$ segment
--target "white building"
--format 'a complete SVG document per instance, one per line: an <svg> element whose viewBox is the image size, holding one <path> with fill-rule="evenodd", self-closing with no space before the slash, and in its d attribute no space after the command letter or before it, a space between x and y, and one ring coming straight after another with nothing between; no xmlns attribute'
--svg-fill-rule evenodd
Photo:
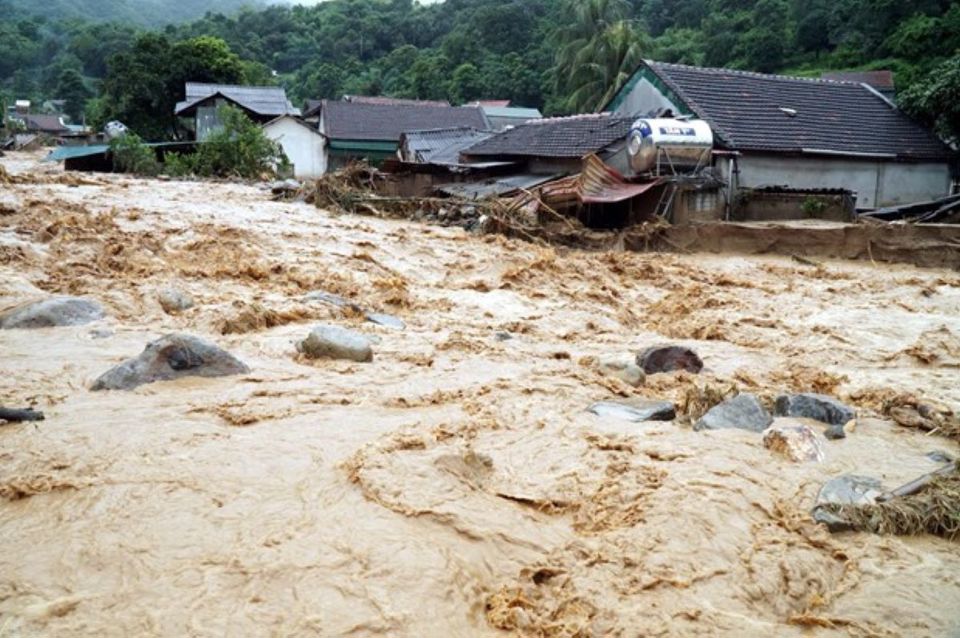
<svg viewBox="0 0 960 638"><path fill-rule="evenodd" d="M318 130L305 121L293 116L285 115L274 119L263 126L263 130L268 137L280 144L284 153L293 166L294 176L298 179L315 178L323 175L326 171L325 139Z"/></svg>

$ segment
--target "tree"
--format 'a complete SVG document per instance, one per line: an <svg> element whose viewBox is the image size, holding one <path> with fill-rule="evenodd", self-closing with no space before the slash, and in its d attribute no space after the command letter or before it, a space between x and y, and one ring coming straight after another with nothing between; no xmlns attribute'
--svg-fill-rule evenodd
<svg viewBox="0 0 960 638"><path fill-rule="evenodd" d="M629 6L622 0L567 0L567 10L573 21L557 33L561 42L553 69L557 92L568 95L566 107L575 111L598 109L612 96L635 69L647 45L645 35L625 19Z"/></svg>
<svg viewBox="0 0 960 638"><path fill-rule="evenodd" d="M447 89L447 93L450 99L453 104L463 104L477 100L483 97L484 88L480 72L476 66L470 63L465 63L456 68L453 74Z"/></svg>
<svg viewBox="0 0 960 638"><path fill-rule="evenodd" d="M82 119L85 109L87 100L92 97L92 93L87 87L81 74L76 69L66 69L61 72L57 82L54 94L60 99L65 100L65 113L70 116L72 122L77 123Z"/></svg>
<svg viewBox="0 0 960 638"><path fill-rule="evenodd" d="M942 63L924 78L901 93L898 99L901 108L907 113L932 126L946 139L954 143L960 143L960 53Z"/></svg>

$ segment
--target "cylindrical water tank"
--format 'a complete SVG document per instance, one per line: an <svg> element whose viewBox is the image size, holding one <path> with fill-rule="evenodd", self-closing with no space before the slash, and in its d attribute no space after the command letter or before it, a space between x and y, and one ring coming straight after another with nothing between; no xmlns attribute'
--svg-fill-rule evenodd
<svg viewBox="0 0 960 638"><path fill-rule="evenodd" d="M708 124L701 120L683 120L662 118L638 119L632 126L627 138L627 149L631 168L638 173L648 172L656 167L659 155L661 168L668 169L671 165L675 168L701 166L707 165L713 145L713 134Z"/></svg>

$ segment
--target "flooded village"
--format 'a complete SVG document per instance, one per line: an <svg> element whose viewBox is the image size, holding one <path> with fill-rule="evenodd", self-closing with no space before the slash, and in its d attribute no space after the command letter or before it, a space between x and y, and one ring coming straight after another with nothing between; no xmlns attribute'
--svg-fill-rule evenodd
<svg viewBox="0 0 960 638"><path fill-rule="evenodd" d="M960 636L960 415L960 197L957 146L939 130L899 108L883 73L806 77L642 59L591 110L562 114L490 95L469 101L349 94L297 102L282 86L186 79L169 114L180 129L176 139L142 138L131 121L76 127L20 101L7 109L0 161L0 576L0 636L505 636L582 638L608 636Z"/></svg>

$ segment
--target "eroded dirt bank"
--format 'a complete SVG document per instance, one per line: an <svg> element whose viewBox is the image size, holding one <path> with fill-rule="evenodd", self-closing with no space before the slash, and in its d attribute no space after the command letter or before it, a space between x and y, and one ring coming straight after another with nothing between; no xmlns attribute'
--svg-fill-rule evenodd
<svg viewBox="0 0 960 638"><path fill-rule="evenodd" d="M826 533L806 516L821 483L841 473L868 474L894 486L938 467L925 454L938 449L957 455L957 445L872 417L889 392L915 391L960 408L960 276L950 271L843 261L812 267L783 258L576 252L408 223L322 213L309 205L273 202L257 187L94 178L78 185L27 157L5 157L8 169L33 175L26 183L0 185L0 309L54 293L94 296L110 317L89 326L0 331L0 404L42 408L47 420L0 427L0 636L676 636L951 636L960 631L960 551L946 540ZM687 423L625 424L585 412L592 401L631 397L668 398L690 407L709 392L729 392L733 385L768 398L783 390L828 392L846 398L867 415L847 439L828 443L822 464L794 464L764 449L757 434L742 431L693 432ZM86 389L96 376L168 332L187 332L212 340L242 359L253 371L243 376L161 382L130 391L93 393ZM691 344L707 362L704 375L657 375L636 389L598 372L595 362L665 341ZM379 339L373 364L298 360L294 345L319 320L351 327ZM375 325L301 298L315 289L340 294L405 320L403 332ZM176 316L163 312L156 291L171 284L190 294L197 305Z"/></svg>

